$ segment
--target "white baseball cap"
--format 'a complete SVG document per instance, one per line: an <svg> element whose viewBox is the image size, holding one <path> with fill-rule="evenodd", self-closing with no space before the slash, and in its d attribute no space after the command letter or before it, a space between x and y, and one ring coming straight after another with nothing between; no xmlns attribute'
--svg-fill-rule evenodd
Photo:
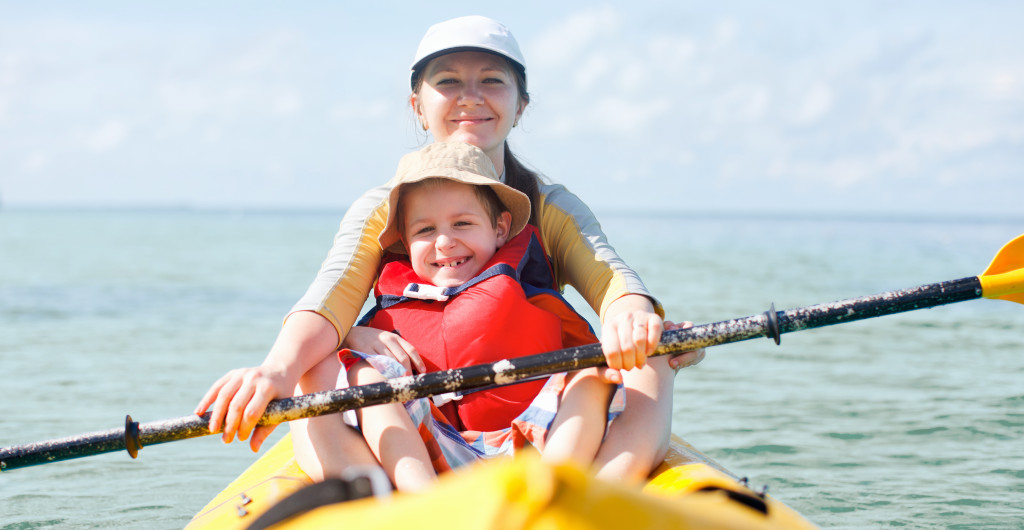
<svg viewBox="0 0 1024 530"><path fill-rule="evenodd" d="M411 67L411 80L414 90L416 79L420 70L432 59L445 54L461 51L485 51L505 57L520 69L525 77L526 65L516 40L506 26L492 19L481 16L464 16L435 24L429 28L420 43Z"/></svg>

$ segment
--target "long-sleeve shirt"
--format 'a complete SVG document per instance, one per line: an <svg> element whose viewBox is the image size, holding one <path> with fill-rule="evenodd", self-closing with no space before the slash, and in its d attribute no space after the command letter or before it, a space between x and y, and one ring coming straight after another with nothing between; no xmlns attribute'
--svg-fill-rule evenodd
<svg viewBox="0 0 1024 530"><path fill-rule="evenodd" d="M611 246L591 210L576 196L561 185L540 183L538 215L541 239L552 265L556 283L560 289L569 284L578 291L603 320L608 306L617 299L628 294L639 294L649 297L660 315L664 315L661 305L653 298L636 273L626 265ZM370 189L355 201L343 218L333 245L316 278L291 312L314 311L330 321L341 337L347 336L373 286L384 253L377 240L387 221L390 184Z"/></svg>

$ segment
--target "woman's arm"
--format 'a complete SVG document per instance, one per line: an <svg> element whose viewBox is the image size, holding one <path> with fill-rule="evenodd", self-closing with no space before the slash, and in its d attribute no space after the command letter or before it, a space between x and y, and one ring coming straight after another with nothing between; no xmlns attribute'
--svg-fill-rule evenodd
<svg viewBox="0 0 1024 530"><path fill-rule="evenodd" d="M556 280L559 285L571 284L600 316L602 323L602 349L611 368L628 369L644 366L647 354L657 347L663 327L662 320L663 310L644 285L637 274L625 264L608 241L592 211L577 197L561 185L544 184L541 188L540 220L541 238L551 258Z"/></svg>
<svg viewBox="0 0 1024 530"><path fill-rule="evenodd" d="M225 443L231 442L236 434L239 440L246 440L252 432L250 444L254 452L258 450L262 443L276 426L256 427L257 422L271 400L292 396L300 377L334 350L338 340L334 325L315 312L303 311L290 315L284 324L274 344L262 364L255 367L241 368L230 371L214 383L196 407L195 414L202 414L211 406L210 432L216 432L222 428L222 438Z"/></svg>
<svg viewBox="0 0 1024 530"><path fill-rule="evenodd" d="M330 322L336 330L340 344L357 318L377 276L383 253L377 240L387 220L387 200L391 187L386 185L373 188L362 195L346 212L331 249L314 280L304 295L290 311L314 311Z"/></svg>
<svg viewBox="0 0 1024 530"><path fill-rule="evenodd" d="M211 408L210 430L215 431L223 427L222 439L228 443L237 435L241 441L252 435L250 446L256 451L274 427L254 428L270 400L291 396L303 375L336 351L358 315L375 278L382 253L377 239L386 219L386 198L390 188L382 186L370 190L353 203L343 219L331 250L312 284L286 319L274 344L263 362L258 366L233 370L216 381L197 405L195 412L201 414Z"/></svg>
<svg viewBox="0 0 1024 530"><path fill-rule="evenodd" d="M600 316L602 323L602 347L609 365L615 368L627 369L644 366L648 355L657 347L663 330L687 327L689 323L677 325L663 322L664 311L634 271L622 260L608 241L592 211L576 196L560 185L545 184L541 186L541 237L551 258L556 280L559 285L571 284ZM669 361L669 366L676 369L699 362L703 357L703 351L675 355Z"/></svg>

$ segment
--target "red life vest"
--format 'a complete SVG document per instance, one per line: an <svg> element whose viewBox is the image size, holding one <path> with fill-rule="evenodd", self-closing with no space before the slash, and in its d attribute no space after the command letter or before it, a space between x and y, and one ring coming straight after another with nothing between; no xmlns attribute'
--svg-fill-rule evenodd
<svg viewBox="0 0 1024 530"><path fill-rule="evenodd" d="M501 247L477 276L458 287L440 288L424 282L413 271L407 256L392 255L385 260L375 288L376 306L359 324L397 333L416 347L429 371L469 366L598 342L587 321L571 308L554 287L553 276L535 227L528 226L521 233ZM541 379L467 394L441 407L449 421L460 430L493 431L507 427L534 399L545 382Z"/></svg>

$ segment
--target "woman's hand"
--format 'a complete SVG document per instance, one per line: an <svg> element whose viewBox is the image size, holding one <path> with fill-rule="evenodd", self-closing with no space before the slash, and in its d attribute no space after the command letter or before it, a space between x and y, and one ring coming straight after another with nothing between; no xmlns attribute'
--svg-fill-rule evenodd
<svg viewBox="0 0 1024 530"><path fill-rule="evenodd" d="M229 444L237 434L238 440L246 440L251 434L250 447L256 452L273 430L274 426L256 427L257 423L271 400L292 397L301 376L337 350L338 334L328 320L314 312L300 311L288 317L267 357L260 366L233 370L224 375L213 384L196 407L195 412L198 416L211 409L210 432L222 431L222 440Z"/></svg>
<svg viewBox="0 0 1024 530"><path fill-rule="evenodd" d="M645 367L647 356L655 350L659 342L663 328L662 318L654 312L653 305L647 297L640 295L626 295L615 300L607 309L602 327L601 344L608 366L615 370L628 370Z"/></svg>
<svg viewBox="0 0 1024 530"><path fill-rule="evenodd" d="M342 346L362 353L388 356L402 364L406 371L407 375L412 374L415 367L416 373L426 373L426 367L415 347L397 334L370 327L353 326L345 338Z"/></svg>
<svg viewBox="0 0 1024 530"><path fill-rule="evenodd" d="M682 368L698 364L705 358L705 351L702 347L701 349L673 355L669 360L669 366L677 371ZM687 329L693 326L692 322L686 321L677 324L666 320L664 323L664 329L667 330Z"/></svg>
<svg viewBox="0 0 1024 530"><path fill-rule="evenodd" d="M628 370L645 366L647 357L657 348L664 330L686 329L692 327L692 322L675 323L670 321L663 321L654 311L653 305L647 297L640 295L626 295L614 301L607 310L602 328L602 349L609 367L603 376L610 382L621 382L621 375L617 370ZM669 366L675 370L700 363L705 355L704 349L673 355L669 360Z"/></svg>
<svg viewBox="0 0 1024 530"><path fill-rule="evenodd" d="M211 409L209 428L212 433L222 429L222 440L229 444L237 433L238 440L245 440L252 434L250 445L253 451L258 451L264 440L269 436L276 426L255 426L271 400L292 396L295 386L283 372L262 366L232 370L216 381L211 387L196 407L195 414L200 415Z"/></svg>

